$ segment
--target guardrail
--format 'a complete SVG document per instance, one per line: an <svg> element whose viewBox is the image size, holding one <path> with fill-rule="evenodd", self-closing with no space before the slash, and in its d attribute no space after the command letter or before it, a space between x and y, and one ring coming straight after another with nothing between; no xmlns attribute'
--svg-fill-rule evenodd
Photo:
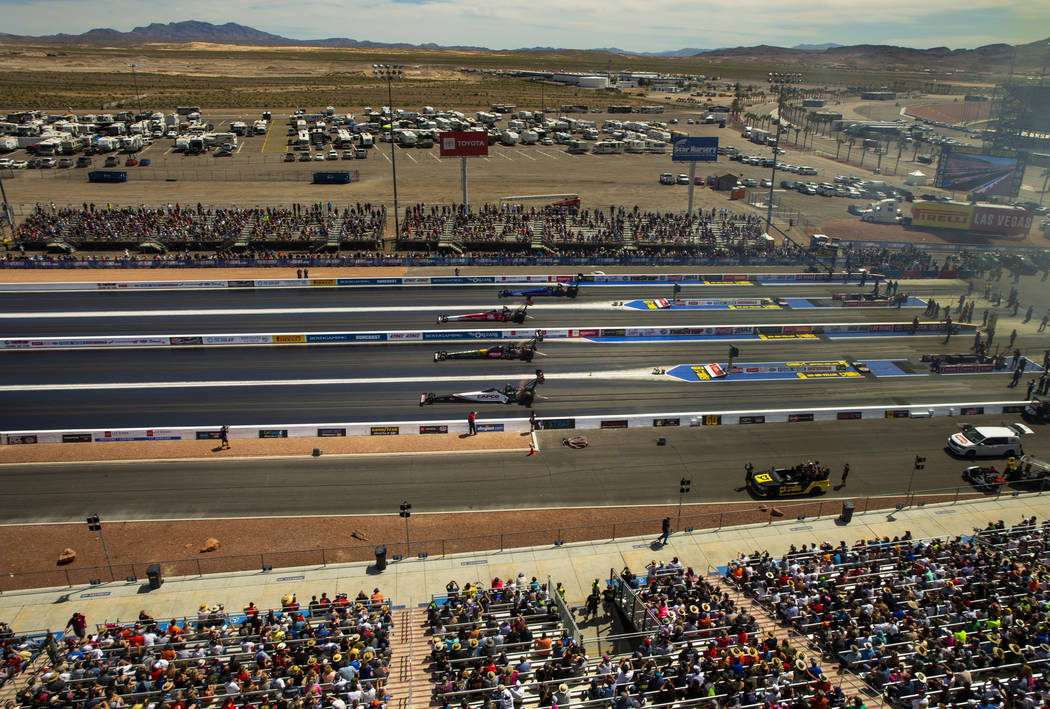
<svg viewBox="0 0 1050 709"><path fill-rule="evenodd" d="M798 423L815 421L991 415L1022 412L1028 401L996 401L992 402L959 402L884 406L800 407L788 409L748 410L720 410L635 414L616 414L537 418L541 430L585 430L779 423ZM230 439L368 436L385 435L459 435L467 432L467 423L461 419L335 423L244 425L229 427ZM3 445L56 443L67 444L98 442L130 442L186 440L219 440L219 426L203 425L165 428L29 430L0 432ZM477 432L526 432L530 430L529 418L493 417L477 423Z"/></svg>
<svg viewBox="0 0 1050 709"><path fill-rule="evenodd" d="M529 547L559 547L574 543L651 536L654 541L658 535L662 520L645 518L597 525L503 532L497 531L465 537L423 540L412 538L410 551L405 541L379 539L373 544L342 547L264 552L234 556L202 557L169 560L127 561L116 558L109 566L70 566L26 572L5 572L0 592L66 586L97 587L105 583L141 583L150 564L160 564L165 579L256 570L261 574L274 574L277 581L301 580L295 573L280 570L294 568L325 568L329 565L374 561L375 546L385 546L391 564L414 557L421 560L471 552L494 552ZM679 528L673 534L693 534L745 525L782 523L809 530L808 521L841 514L842 499L810 500L795 503L778 501L775 507L732 507L726 511L682 515ZM994 494L981 493L968 486L907 491L855 499L856 515L875 510L896 510L929 504L998 500L1001 496L1043 495L1044 489L1022 490L1002 489Z"/></svg>
<svg viewBox="0 0 1050 709"><path fill-rule="evenodd" d="M38 350L55 349L190 347L321 345L386 343L391 344L452 341L517 340L539 336L552 339L589 339L606 337L631 338L716 338L724 340L830 335L885 336L944 334L946 323L926 322L915 325L911 322L885 322L881 323L846 323L706 326L702 325L685 325L669 327L637 326L556 328L513 328L380 331L195 334L165 335L157 334L0 338L0 349ZM953 326L954 334L974 332L977 325L956 322Z"/></svg>

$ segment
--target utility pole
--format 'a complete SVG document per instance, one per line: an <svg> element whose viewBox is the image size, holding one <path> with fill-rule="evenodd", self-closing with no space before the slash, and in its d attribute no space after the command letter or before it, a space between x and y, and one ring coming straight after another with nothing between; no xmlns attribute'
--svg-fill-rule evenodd
<svg viewBox="0 0 1050 709"><path fill-rule="evenodd" d="M394 215L395 223L395 241L400 237L399 224L396 161L396 155L393 126L394 122L394 110L392 98L392 78L403 76L403 65L391 64L373 64L373 72L376 77L386 80L388 89L388 106L390 113L390 139L392 174Z"/></svg>
<svg viewBox="0 0 1050 709"><path fill-rule="evenodd" d="M777 90L777 126L770 181L767 203L766 234L770 231L774 205L775 178L777 166L777 159L784 118L784 103L788 84L801 82L802 78L801 74L795 73L768 73L768 83Z"/></svg>
<svg viewBox="0 0 1050 709"><path fill-rule="evenodd" d="M137 121L140 114L141 116L141 101L137 83L136 73L135 72L136 64L132 63L130 65L133 81L133 86L135 93L137 112L136 119Z"/></svg>

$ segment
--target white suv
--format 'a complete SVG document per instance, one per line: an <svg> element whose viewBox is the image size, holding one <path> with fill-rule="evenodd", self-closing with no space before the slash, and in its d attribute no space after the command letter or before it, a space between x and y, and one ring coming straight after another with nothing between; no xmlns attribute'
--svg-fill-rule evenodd
<svg viewBox="0 0 1050 709"><path fill-rule="evenodd" d="M1023 447L1019 436L1031 434L1032 430L1020 423L1015 423L1008 426L987 426L976 427L965 425L960 433L953 434L948 438L947 447L951 452L967 458L984 457L1014 457L1023 455Z"/></svg>

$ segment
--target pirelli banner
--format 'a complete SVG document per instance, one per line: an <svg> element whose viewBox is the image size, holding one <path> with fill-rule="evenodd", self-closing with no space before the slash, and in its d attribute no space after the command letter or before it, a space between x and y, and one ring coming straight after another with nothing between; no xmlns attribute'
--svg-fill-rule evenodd
<svg viewBox="0 0 1050 709"><path fill-rule="evenodd" d="M972 209L970 205L950 202L914 202L912 212L912 226L934 228L968 230L970 226L972 214Z"/></svg>
<svg viewBox="0 0 1050 709"><path fill-rule="evenodd" d="M950 202L915 201L912 207L912 226L945 229L965 230L982 233L1011 236L1022 236L1028 234L1034 222L1035 214L1021 208L1005 205L977 204Z"/></svg>

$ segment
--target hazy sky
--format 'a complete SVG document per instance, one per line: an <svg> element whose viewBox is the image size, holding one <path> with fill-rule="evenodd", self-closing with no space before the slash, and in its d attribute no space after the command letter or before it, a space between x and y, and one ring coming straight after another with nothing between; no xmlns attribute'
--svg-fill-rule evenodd
<svg viewBox="0 0 1050 709"><path fill-rule="evenodd" d="M485 46L497 49L542 46L578 48L615 47L636 51L660 51L685 47L708 48L761 44L790 46L801 43L894 44L916 47L970 48L995 42L1028 43L1050 35L1050 2L1039 0L971 0L961 4L954 0L882 0L878 3L823 0L776 2L769 0L712 0L702 3L679 0L529 0L525 2L496 2L485 0L193 0L170 3L123 0L0 0L1 31L18 34L78 33L100 26L124 31L153 22L201 20L220 24L231 21L296 39L339 37L376 41Z"/></svg>

